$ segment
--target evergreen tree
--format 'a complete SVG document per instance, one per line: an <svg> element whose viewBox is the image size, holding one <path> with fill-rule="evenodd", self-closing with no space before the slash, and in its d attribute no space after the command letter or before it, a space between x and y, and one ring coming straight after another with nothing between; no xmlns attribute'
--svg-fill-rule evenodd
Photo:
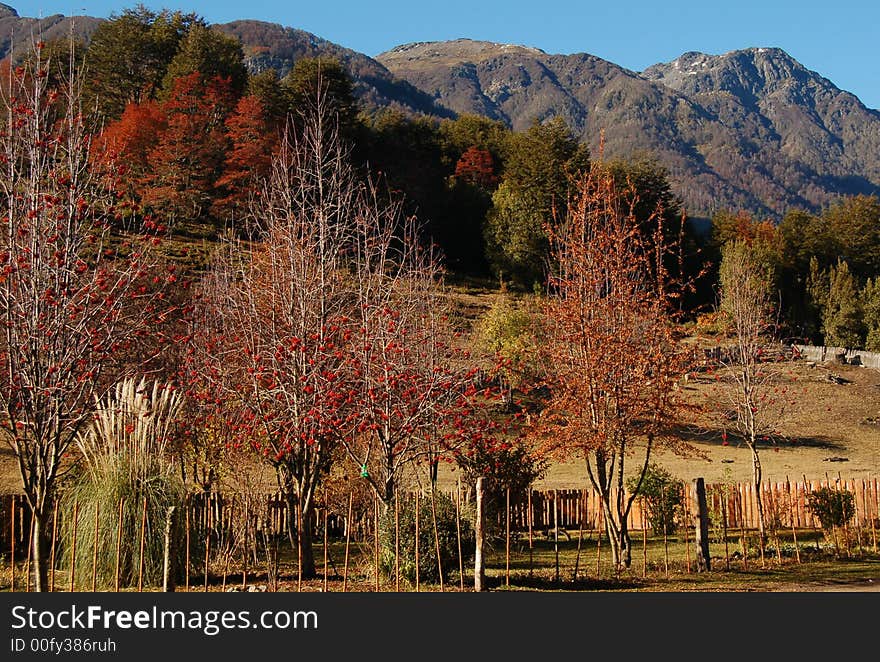
<svg viewBox="0 0 880 662"><path fill-rule="evenodd" d="M880 278L868 279L861 293L861 302L864 315L864 325L867 332L866 336L865 349L874 352L880 352Z"/></svg>
<svg viewBox="0 0 880 662"><path fill-rule="evenodd" d="M163 79L162 89L165 99L169 96L177 79L196 73L200 74L203 80L210 80L217 78L227 80L229 88L236 97L242 94L247 82L247 75L241 43L236 39L223 34L203 24L198 23L193 25L180 44L179 50L169 64Z"/></svg>
<svg viewBox="0 0 880 662"><path fill-rule="evenodd" d="M177 53L181 41L194 25L205 26L204 20L194 14L187 14L165 10L157 13L139 4L136 8L124 10L121 15L114 15L96 29L90 41L87 53L86 107L96 107L104 116L114 119L120 117L129 102L137 103L154 97L161 85L169 64Z"/></svg>
<svg viewBox="0 0 880 662"><path fill-rule="evenodd" d="M545 124L535 123L527 132L510 134L506 152L502 183L493 196L493 208L487 219L485 233L489 260L497 276L510 276L518 285L528 287L544 282L547 261L548 243L545 228L564 216L572 183L589 166L589 154L587 148L576 140L562 119L556 118Z"/></svg>
<svg viewBox="0 0 880 662"><path fill-rule="evenodd" d="M844 198L827 210L824 214L830 234L836 244L834 255L840 256L849 265L849 269L859 278L863 279L880 275L880 199L876 196L858 195Z"/></svg>
<svg viewBox="0 0 880 662"><path fill-rule="evenodd" d="M842 261L831 268L828 275L828 292L822 312L822 328L825 345L849 348L858 348L863 346L864 333L863 316L857 283L846 262Z"/></svg>

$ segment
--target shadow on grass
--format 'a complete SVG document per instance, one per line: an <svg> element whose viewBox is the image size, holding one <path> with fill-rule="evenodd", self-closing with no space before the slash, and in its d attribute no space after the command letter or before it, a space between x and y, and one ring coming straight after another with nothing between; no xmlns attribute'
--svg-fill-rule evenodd
<svg viewBox="0 0 880 662"><path fill-rule="evenodd" d="M511 575L509 588L506 584L504 576L487 577L486 584L489 590L513 590L522 589L544 591L597 591L624 590L637 588L642 585L637 581L625 578L616 579L612 578L580 577L575 581L561 575L557 582L554 576L530 575Z"/></svg>
<svg viewBox="0 0 880 662"><path fill-rule="evenodd" d="M693 425L677 426L674 430L674 434L684 441L720 447L726 445L732 448L746 448L746 442L743 436L734 431ZM832 438L820 435L794 438L776 437L764 437L757 442L759 451L763 449L779 448L783 449L816 448L827 450L844 450L845 446Z"/></svg>

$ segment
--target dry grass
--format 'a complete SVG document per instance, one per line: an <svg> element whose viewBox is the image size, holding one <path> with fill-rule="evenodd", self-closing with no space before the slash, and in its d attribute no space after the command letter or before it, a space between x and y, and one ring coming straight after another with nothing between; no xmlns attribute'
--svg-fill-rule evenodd
<svg viewBox="0 0 880 662"><path fill-rule="evenodd" d="M811 368L804 362L794 362L785 377L783 385L798 392L797 400L784 414L780 422L783 438L760 445L759 450L766 481L802 480L804 475L810 480L824 479L827 474L835 478L839 472L844 479L876 478L880 472L880 371L861 367L834 365L817 365ZM702 476L709 482L733 481L745 482L751 479L751 454L745 444L729 436L729 446L722 445L722 416L708 409L699 416L698 426L685 432L688 439L705 457L680 457L670 453L657 453L653 458L678 477L689 480ZM583 461L572 460L554 465L539 486L543 488L584 486L586 479ZM705 399L712 387L712 377L690 382L686 387L695 400ZM833 373L851 382L840 384L828 380L828 375Z"/></svg>

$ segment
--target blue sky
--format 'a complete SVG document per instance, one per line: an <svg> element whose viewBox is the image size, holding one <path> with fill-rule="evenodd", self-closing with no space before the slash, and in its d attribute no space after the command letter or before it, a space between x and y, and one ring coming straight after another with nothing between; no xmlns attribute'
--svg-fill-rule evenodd
<svg viewBox="0 0 880 662"><path fill-rule="evenodd" d="M371 56L405 42L441 40L463 37L534 46L553 53L587 52L637 71L657 62L668 61L689 50L718 54L745 47L781 47L807 67L830 79L839 87L855 94L870 108L880 108L880 63L876 49L880 38L880 3L875 0L778 0L729 0L725 2L673 0L632 0L623 3L568 0L549 1L447 0L424 2L417 0L361 0L357 2L332 2L328 0L201 0L157 2L145 0L146 7L195 11L213 24L247 18L269 21L305 30ZM73 15L82 14L105 17L137 3L112 0L4 0L23 16Z"/></svg>

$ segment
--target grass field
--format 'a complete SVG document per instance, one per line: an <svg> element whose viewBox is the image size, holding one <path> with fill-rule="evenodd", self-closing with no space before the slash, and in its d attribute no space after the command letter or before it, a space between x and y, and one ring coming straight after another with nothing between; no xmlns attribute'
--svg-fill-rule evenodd
<svg viewBox="0 0 880 662"><path fill-rule="evenodd" d="M867 531L861 544L837 551L815 531L797 531L800 563L796 558L790 532L779 533L779 557L775 540L771 541L763 561L750 542L746 544L750 555L743 561L741 539L731 532L726 548L722 539L714 536L710 544L712 572L697 573L693 540L686 546L682 535L669 536L667 540L649 533L644 542L641 531L633 532L633 555L630 570L614 573L607 542L601 545L593 531L569 531L570 540L563 538L558 542L558 575L556 569L557 549L553 540L534 535L531 550L525 533L511 544L509 575L504 540L497 540L489 550L486 566L486 584L491 591L718 591L733 592L880 591L880 557ZM333 540L328 548L327 591L374 592L376 588L372 542L351 542L346 572L344 540ZM288 547L280 547L277 585L269 582L266 564L249 567L245 586L257 591L324 591L323 547L318 545L315 552L319 578L298 582L295 555ZM213 562L208 591L243 590L241 567ZM462 579L455 571L441 589L445 591L473 590L473 568L469 559ZM189 580L189 591L205 591L204 574L193 570ZM392 576L382 575L378 590L395 592L397 585ZM69 591L67 573L59 569L56 575L56 591ZM10 570L5 562L0 577L0 591L10 590ZM16 591L25 591L25 565L17 566ZM440 592L439 584L419 583L418 591ZM414 583L401 579L400 591L416 591ZM91 590L78 585L77 590ZM177 591L187 590L181 584Z"/></svg>

